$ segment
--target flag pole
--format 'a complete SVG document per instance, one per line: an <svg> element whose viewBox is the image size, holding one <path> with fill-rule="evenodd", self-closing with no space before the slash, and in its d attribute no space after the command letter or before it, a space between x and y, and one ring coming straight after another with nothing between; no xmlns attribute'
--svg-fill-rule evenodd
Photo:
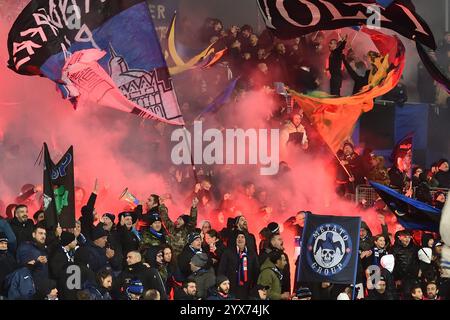
<svg viewBox="0 0 450 320"><path fill-rule="evenodd" d="M360 32L358 30L350 43L350 46L351 48L354 41L358 36Z"/></svg>
<svg viewBox="0 0 450 320"><path fill-rule="evenodd" d="M310 125L314 128L322 139L322 140L331 152L333 155L338 161L338 162L342 167L348 176L349 178L354 176L348 171L348 170L341 162L337 155L332 149L330 145L326 142L323 136L319 133L315 124L311 123L309 118L305 113L307 120L308 120ZM287 91L290 93L292 93L291 89ZM294 101L294 105L296 102L297 101Z"/></svg>
<svg viewBox="0 0 450 320"><path fill-rule="evenodd" d="M187 134L187 130L184 124L183 127L183 131L186 143L189 151L189 155L191 160L191 166L192 168L195 181L195 184L199 183L196 168L191 150L191 146L188 139Z"/></svg>
<svg viewBox="0 0 450 320"><path fill-rule="evenodd" d="M357 297L355 296L356 290L357 273L358 265L358 258L359 258L358 256L355 260L354 272L353 281L352 300L356 300ZM355 248L358 250L360 243L360 238L361 237L357 236L357 243ZM359 218L358 225L358 234L361 227L361 218ZM356 251L356 254L359 255L358 251Z"/></svg>
<svg viewBox="0 0 450 320"><path fill-rule="evenodd" d="M345 166L345 165L342 164L340 159L338 158L337 153L336 155L333 151L333 154L338 161L341 166L345 171L349 177L349 178L352 177L353 177ZM331 148L330 149L331 151Z"/></svg>

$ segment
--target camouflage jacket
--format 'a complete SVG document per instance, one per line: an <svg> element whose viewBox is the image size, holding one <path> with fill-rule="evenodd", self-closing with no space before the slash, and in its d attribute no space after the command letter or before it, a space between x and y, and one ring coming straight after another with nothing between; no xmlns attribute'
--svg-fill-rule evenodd
<svg viewBox="0 0 450 320"><path fill-rule="evenodd" d="M155 246L159 246L163 244L167 243L167 236L165 235L161 238L156 237L155 235L150 232L150 228L146 228L142 233L142 240L140 250L144 251L150 247Z"/></svg>
<svg viewBox="0 0 450 320"><path fill-rule="evenodd" d="M168 243L167 235L163 228L160 232L164 235L162 237L158 237L150 231L150 227L148 226L141 229L142 239L140 250L141 252L145 252L149 247L158 246ZM167 207L163 204L161 205L160 205L157 211L161 216L161 211L163 211L167 212Z"/></svg>
<svg viewBox="0 0 450 320"><path fill-rule="evenodd" d="M183 249L187 242L187 236L196 229L197 222L197 208L191 207L190 212L190 221L185 225L179 228L175 228L175 223L169 218L168 213L167 207L161 204L160 209L160 215L163 222L168 232L168 243L172 246L173 250L173 259L176 259Z"/></svg>

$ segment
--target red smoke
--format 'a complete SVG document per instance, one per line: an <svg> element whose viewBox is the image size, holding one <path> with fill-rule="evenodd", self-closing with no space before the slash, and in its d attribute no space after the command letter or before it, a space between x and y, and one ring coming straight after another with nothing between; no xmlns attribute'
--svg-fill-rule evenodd
<svg viewBox="0 0 450 320"><path fill-rule="evenodd" d="M170 153L169 140L172 127L158 124L169 135L162 138L153 129L155 123L148 120L144 122L136 116L91 105L75 111L69 102L63 100L51 81L43 78L21 76L9 71L4 63L0 65L0 147L2 151L0 157L0 196L5 203L11 203L24 183L42 184L42 166L34 166L43 142L48 142L53 159L57 161L70 145L74 145L75 173L76 185L84 188L88 194L92 189L95 179L99 179L101 191L96 207L99 213L109 211L117 214L127 205L117 199L126 186L139 200L144 200L152 193L162 194L169 192L174 195L174 203L169 203L169 213L173 219L188 209L183 203L184 197L192 190L184 190L186 194L177 195L169 185L166 173L171 165L167 160ZM250 212L243 202L235 204L240 209L233 214L243 213L247 217L251 231L256 234L271 220L280 224L300 210L308 210L318 214L361 216L375 234L381 232L375 210L360 211L355 204L337 197L334 191L334 169L330 164L330 157L323 159L302 154L285 159L291 168L292 186L288 186L286 178L260 177L258 168L253 166L232 166L231 173L235 178L231 180L228 189L221 188L222 193L229 192L237 199L243 181L252 181L257 189L264 188L268 195L267 205L274 207L272 216L264 218L255 212ZM217 120L228 128L259 128L267 126L266 121L276 106L263 92L246 93L236 105L228 104L215 116L208 115L205 127L219 126ZM0 43L5 44L10 25L2 24L0 35ZM206 96L215 97L223 88L218 83L216 87L209 86ZM8 56L6 46L2 45L0 49L0 59L5 62ZM288 254L292 252L293 239L285 239ZM199 222L211 216L202 214L199 218ZM222 187L220 182L212 188ZM183 86L192 86L191 82ZM273 123L274 127L281 125Z"/></svg>

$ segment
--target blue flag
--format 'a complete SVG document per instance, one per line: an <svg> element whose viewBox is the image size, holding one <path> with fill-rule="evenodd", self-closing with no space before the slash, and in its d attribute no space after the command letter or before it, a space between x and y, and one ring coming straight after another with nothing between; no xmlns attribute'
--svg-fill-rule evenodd
<svg viewBox="0 0 450 320"><path fill-rule="evenodd" d="M351 284L356 282L356 277L359 246L359 236L361 220L360 217L344 217L324 215L316 215L307 213L305 217L305 223L303 232L300 258L300 262L297 268L297 280L303 282L329 282L341 284Z"/></svg>
<svg viewBox="0 0 450 320"><path fill-rule="evenodd" d="M213 102L208 105L199 115L197 118L199 118L204 115L208 113L213 113L217 111L222 105L226 103L231 96L233 92L240 77L236 77L238 78L233 79L221 94L215 98Z"/></svg>
<svg viewBox="0 0 450 320"><path fill-rule="evenodd" d="M376 2L384 8L386 8L392 4L395 0L376 0Z"/></svg>
<svg viewBox="0 0 450 320"><path fill-rule="evenodd" d="M373 187L389 208L396 216L399 223L406 229L413 229L434 232L439 232L439 226L441 214L441 210L417 200L409 198L383 185L373 182L369 183Z"/></svg>

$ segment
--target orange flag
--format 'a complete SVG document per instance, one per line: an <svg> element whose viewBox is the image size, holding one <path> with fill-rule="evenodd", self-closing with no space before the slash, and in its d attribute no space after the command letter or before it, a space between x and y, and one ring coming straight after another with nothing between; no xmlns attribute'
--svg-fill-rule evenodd
<svg viewBox="0 0 450 320"><path fill-rule="evenodd" d="M392 61L393 68L388 72L386 77L376 84L370 84L365 87L357 94L346 97L334 97L324 94L320 97L314 97L309 95L301 94L291 90L292 97L304 111L308 118L314 125L319 133L330 148L335 154L341 147L343 142L351 137L356 123L362 113L370 111L374 105L374 99L385 94L393 89L398 83L401 77L405 63L405 49L402 43L398 37L386 35L380 32L372 31L370 34L371 38L377 37L376 45L379 40L385 40L385 43L395 40L397 49L395 54L391 56L392 52L387 52L382 48L378 47L382 56L389 55L389 60Z"/></svg>

